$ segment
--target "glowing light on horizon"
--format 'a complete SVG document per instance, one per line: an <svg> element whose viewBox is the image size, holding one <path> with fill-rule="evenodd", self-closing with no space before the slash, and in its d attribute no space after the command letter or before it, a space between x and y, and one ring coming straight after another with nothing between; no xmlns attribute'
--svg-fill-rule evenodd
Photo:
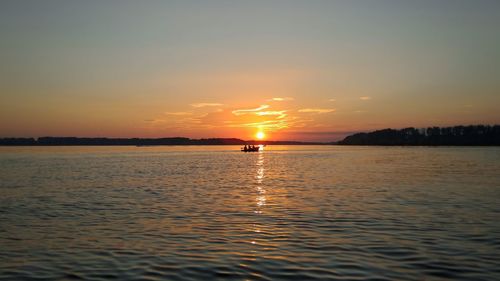
<svg viewBox="0 0 500 281"><path fill-rule="evenodd" d="M265 136L264 132L260 131L256 133L256 138L260 140L264 139L265 137Z"/></svg>

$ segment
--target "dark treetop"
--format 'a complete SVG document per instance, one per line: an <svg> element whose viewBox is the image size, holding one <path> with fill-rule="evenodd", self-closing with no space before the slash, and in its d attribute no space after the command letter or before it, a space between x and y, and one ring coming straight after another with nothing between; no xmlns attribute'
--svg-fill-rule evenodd
<svg viewBox="0 0 500 281"><path fill-rule="evenodd" d="M347 137L337 143L341 145L461 145L500 145L500 125L488 126L490 125L470 125L471 126L437 127L431 127L419 129L413 128L407 128L398 130L390 129L379 130L368 133L358 133Z"/></svg>

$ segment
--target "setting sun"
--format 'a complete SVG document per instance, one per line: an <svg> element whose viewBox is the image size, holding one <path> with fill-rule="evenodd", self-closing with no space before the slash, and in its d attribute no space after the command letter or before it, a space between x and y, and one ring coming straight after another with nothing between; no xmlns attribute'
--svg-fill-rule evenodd
<svg viewBox="0 0 500 281"><path fill-rule="evenodd" d="M260 140L264 139L265 138L265 134L262 132L260 131L256 133L256 138Z"/></svg>

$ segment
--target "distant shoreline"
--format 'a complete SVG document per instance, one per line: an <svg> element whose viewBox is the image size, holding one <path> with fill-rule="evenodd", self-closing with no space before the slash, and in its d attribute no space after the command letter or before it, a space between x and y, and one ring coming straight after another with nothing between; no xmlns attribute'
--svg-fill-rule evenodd
<svg viewBox="0 0 500 281"><path fill-rule="evenodd" d="M411 127L402 129L386 129L365 133L358 133L345 137L342 141L323 142L247 140L235 138L212 138L192 139L184 137L152 138L116 138L94 137L50 137L28 138L0 138L0 146L185 146L208 145L322 145L351 145L374 146L500 146L500 125L471 125L467 126L441 127L415 128Z"/></svg>
<svg viewBox="0 0 500 281"><path fill-rule="evenodd" d="M440 127L416 128L411 127L397 130L393 129L387 129L379 130L367 133L359 133L348 136L337 143L340 145L368 145L391 146L500 146L500 125L470 125L468 126Z"/></svg>
<svg viewBox="0 0 500 281"><path fill-rule="evenodd" d="M43 137L39 138L0 138L0 146L185 146L208 145L256 145L260 144L265 145L330 145L334 143L314 142L286 141L268 141L244 140L233 138L192 139L180 137L166 138L91 138L69 137Z"/></svg>

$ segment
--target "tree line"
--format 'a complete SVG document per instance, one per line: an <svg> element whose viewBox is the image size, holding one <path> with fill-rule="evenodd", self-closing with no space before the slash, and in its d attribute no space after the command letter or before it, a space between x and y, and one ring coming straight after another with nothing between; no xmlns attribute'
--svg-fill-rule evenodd
<svg viewBox="0 0 500 281"><path fill-rule="evenodd" d="M469 125L470 126L434 127L422 128L418 129L413 127L396 130L397 129L385 129L367 133L359 133L349 136L338 142L341 145L430 145L428 146L447 145L474 146L500 145L500 125Z"/></svg>

